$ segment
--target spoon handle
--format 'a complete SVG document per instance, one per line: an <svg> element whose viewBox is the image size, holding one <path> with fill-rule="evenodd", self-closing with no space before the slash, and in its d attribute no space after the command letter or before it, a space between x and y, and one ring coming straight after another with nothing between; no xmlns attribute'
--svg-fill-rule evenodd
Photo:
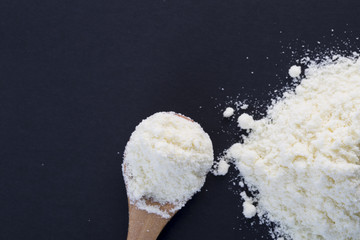
<svg viewBox="0 0 360 240"><path fill-rule="evenodd" d="M158 215L149 213L143 210L138 209L137 207L132 204L129 204L129 226L128 231L127 240L156 240L158 236L166 224L168 223L169 219L162 218Z"/></svg>

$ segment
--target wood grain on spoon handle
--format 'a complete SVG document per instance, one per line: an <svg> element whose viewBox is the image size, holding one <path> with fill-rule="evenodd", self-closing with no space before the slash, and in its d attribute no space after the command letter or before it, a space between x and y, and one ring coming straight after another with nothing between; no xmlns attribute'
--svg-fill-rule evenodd
<svg viewBox="0 0 360 240"><path fill-rule="evenodd" d="M156 240L158 236L170 219L170 218L166 219L161 217L158 215L146 212L146 211L138 209L135 205L129 203L129 224L127 240ZM171 216L172 217L175 213L172 213Z"/></svg>
<svg viewBox="0 0 360 240"><path fill-rule="evenodd" d="M193 120L183 115L179 114L174 114L177 115L179 117L183 118L189 121L194 122Z"/></svg>

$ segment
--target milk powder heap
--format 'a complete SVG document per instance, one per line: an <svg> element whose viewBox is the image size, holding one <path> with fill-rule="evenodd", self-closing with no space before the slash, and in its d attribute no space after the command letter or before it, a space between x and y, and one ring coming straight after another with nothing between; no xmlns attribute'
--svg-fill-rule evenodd
<svg viewBox="0 0 360 240"><path fill-rule="evenodd" d="M130 202L139 208L166 218L170 217L169 212L163 211L160 207L147 204L146 200L150 200L154 202L160 203L160 205L170 204L174 207L169 211L174 212L182 207L194 194L200 190L204 183L207 174L210 170L213 163L213 149L211 140L198 123L172 112L159 112L142 121L136 128L126 146L124 154L123 173Z"/></svg>
<svg viewBox="0 0 360 240"><path fill-rule="evenodd" d="M242 117L240 124L245 128L252 127L252 132L244 140L244 144L236 143L227 152L227 157L233 159L244 180L254 195L254 208L246 204L246 213L249 218L256 209L257 215L264 221L274 222L278 226L273 232L273 237L298 240L344 240L349 239L360 240L360 84L360 61L353 58L337 57L335 62L329 59L321 63L311 63L305 71L305 77L293 92L286 92L283 98L270 107L266 118L253 122L248 116Z"/></svg>

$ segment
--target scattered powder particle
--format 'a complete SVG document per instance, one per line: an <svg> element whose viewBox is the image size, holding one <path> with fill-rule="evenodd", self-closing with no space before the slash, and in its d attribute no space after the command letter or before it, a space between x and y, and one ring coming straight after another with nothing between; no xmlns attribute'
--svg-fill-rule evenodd
<svg viewBox="0 0 360 240"><path fill-rule="evenodd" d="M255 124L255 122L253 118L253 117L246 113L243 113L243 114L239 116L238 121L238 125L240 128L248 130L249 129L253 128Z"/></svg>
<svg viewBox="0 0 360 240"><path fill-rule="evenodd" d="M230 107L227 107L223 113L223 116L227 118L231 117L234 113L234 109Z"/></svg>
<svg viewBox="0 0 360 240"><path fill-rule="evenodd" d="M243 181L239 181L239 186L242 188L245 186Z"/></svg>
<svg viewBox="0 0 360 240"><path fill-rule="evenodd" d="M200 190L204 183L206 175L210 170L213 163L213 152L212 143L207 133L206 134L199 124L172 112L159 112L142 121L136 128L126 146L124 154L124 161L122 167L124 179L127 186L127 191L130 202L139 208L166 218L170 217L169 213L180 209L194 194ZM146 204L147 198L162 205L167 204L171 204L175 207L168 212L163 211L159 206Z"/></svg>
<svg viewBox="0 0 360 240"><path fill-rule="evenodd" d="M291 66L288 72L289 74L292 78L296 78L300 76L301 72L301 66L298 66L295 65Z"/></svg>
<svg viewBox="0 0 360 240"><path fill-rule="evenodd" d="M250 106L248 104L244 104L240 106L240 109L245 110Z"/></svg>
<svg viewBox="0 0 360 240"><path fill-rule="evenodd" d="M243 204L243 215L247 218L251 218L255 216L256 214L256 207L251 203L247 201L246 200Z"/></svg>
<svg viewBox="0 0 360 240"><path fill-rule="evenodd" d="M214 175L226 175L228 171L230 165L224 160L222 159L218 162L216 171L214 171Z"/></svg>
<svg viewBox="0 0 360 240"><path fill-rule="evenodd" d="M244 191L240 193L241 198L245 201L251 202L252 204L253 200L253 199L247 195L245 191Z"/></svg>
<svg viewBox="0 0 360 240"><path fill-rule="evenodd" d="M251 218L255 216L257 211L255 206L253 204L253 199L247 196L248 195L244 192L241 192L240 196L242 197L244 201L242 207L243 205L243 215L247 218Z"/></svg>
<svg viewBox="0 0 360 240"><path fill-rule="evenodd" d="M360 105L360 61L353 58L338 57L335 62L328 58L325 63L311 63L305 73L305 77L293 92L286 92L283 98L268 109L268 116L256 122L249 136L244 138L244 144L236 143L227 151L227 157L234 160L235 164L257 201L257 214L263 221L276 223L274 238L283 237L295 240L331 240L360 239Z"/></svg>

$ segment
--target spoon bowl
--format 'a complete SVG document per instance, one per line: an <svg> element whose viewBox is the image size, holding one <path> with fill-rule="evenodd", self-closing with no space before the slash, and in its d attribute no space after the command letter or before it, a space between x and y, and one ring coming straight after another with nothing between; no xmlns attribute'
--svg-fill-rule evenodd
<svg viewBox="0 0 360 240"><path fill-rule="evenodd" d="M173 211L174 205L170 204L166 204L162 205L149 199L145 199L146 205L160 208L160 210L167 213L171 217L164 218L154 213L150 213L144 210L139 209L136 205L131 203L128 198L129 218L129 224L128 231L127 240L156 240L159 235L165 226L176 213L178 210ZM180 114L176 114L177 116L185 119L189 121L193 122L193 120ZM126 167L124 164L124 174L126 174Z"/></svg>

